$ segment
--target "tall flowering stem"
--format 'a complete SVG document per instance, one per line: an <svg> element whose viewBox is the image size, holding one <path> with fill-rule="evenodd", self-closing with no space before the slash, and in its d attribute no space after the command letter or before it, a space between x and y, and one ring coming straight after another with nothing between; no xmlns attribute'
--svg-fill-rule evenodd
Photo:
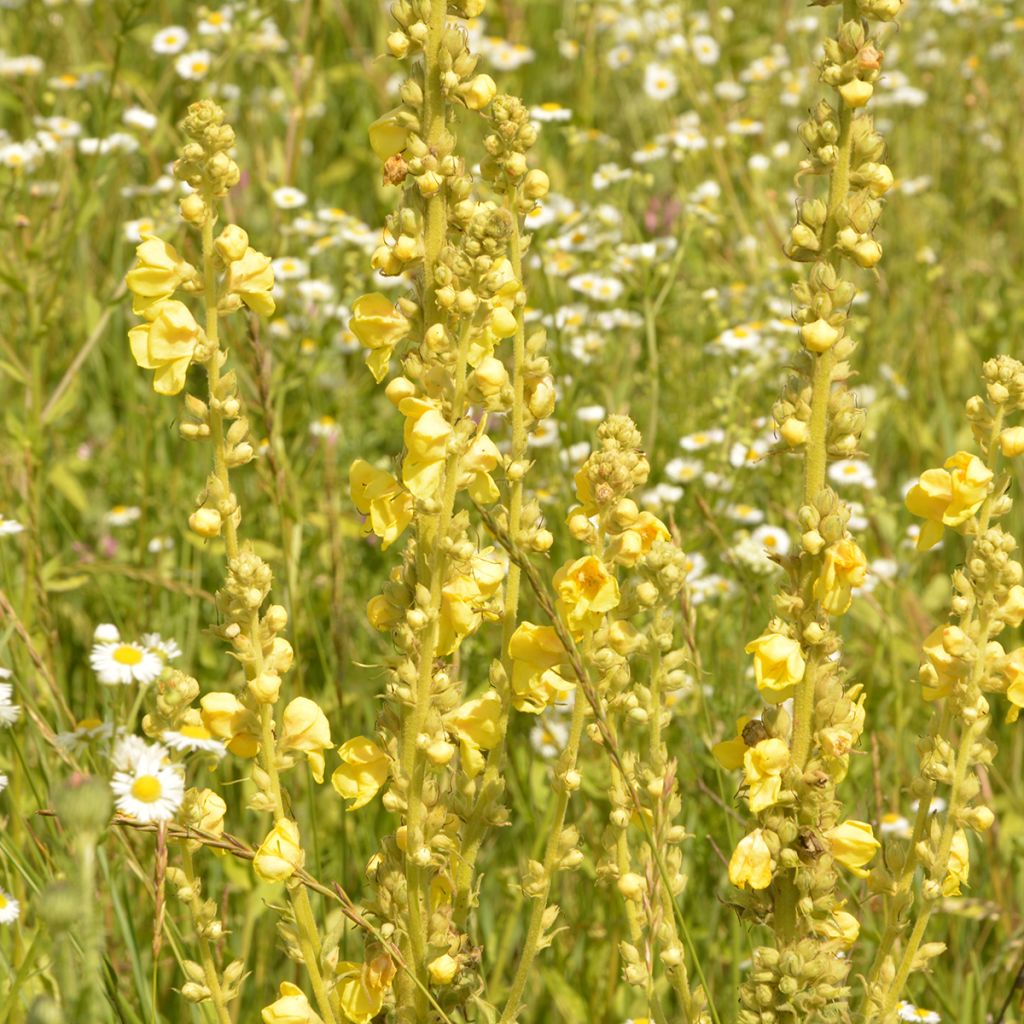
<svg viewBox="0 0 1024 1024"><path fill-rule="evenodd" d="M867 110L884 58L871 33L871 21L893 21L902 5L871 0L843 0L838 31L825 41L820 80L835 90L835 104L822 100L799 131L808 152L800 173L829 176L828 197L803 199L785 250L792 260L810 265L806 277L794 287L795 316L800 328L801 350L795 371L773 411L781 449L803 455L805 483L798 518L801 534L798 552L781 560L788 582L775 599L776 615L746 650L753 655L756 683L766 706L759 718L742 721L737 739L720 745L717 756L728 767L742 769L747 802L758 822L732 853L729 878L744 891L739 899L749 920L770 926L773 943L755 949L752 971L741 991L741 1024L838 1019L848 1002L847 959L837 956L857 939L857 920L842 907L839 866L860 874L879 846L868 823L843 819L836 793L864 724L863 693L847 679L839 661L841 642L831 621L849 610L853 590L866 580L866 557L847 530L850 511L827 484L828 461L857 454L864 416L846 385L854 346L848 313L856 291L849 269L876 267L883 251L872 235L894 176L884 162L884 145Z"/></svg>
<svg viewBox="0 0 1024 1024"><path fill-rule="evenodd" d="M987 693L1004 693L1009 700L1008 721L1016 720L1024 703L1024 647L1006 653L996 637L1024 622L1024 568L1014 556L1017 541L998 523L1013 507L1009 489L1013 477L1005 462L1024 453L1024 428L1009 421L1024 409L1024 364L1002 355L984 365L985 394L969 399L966 410L980 453L957 451L942 467L926 471L906 499L910 510L924 519L917 546L931 548L949 527L971 537L963 567L954 572L950 622L938 625L924 641L920 678L924 698L935 703L929 733L919 742L920 772L912 787L920 805L910 841L890 840L884 860L872 871L871 886L884 897L886 925L866 983L862 1020L889 1021L912 973L921 970L946 947L941 942L924 943L928 923L944 898L958 895L971 870L968 833L984 834L994 822L993 810L979 802L981 787L975 769L992 763L997 747L986 735L993 719ZM945 809L937 813L932 805L941 788ZM914 883L920 878L920 891L915 896Z"/></svg>
<svg viewBox="0 0 1024 1024"><path fill-rule="evenodd" d="M287 883L291 917L289 924L298 958L304 963L321 1018L327 1024L340 1020L339 997L323 971L321 942L306 890L293 876L305 860L298 825L289 817L280 777L304 753L318 782L323 780L324 751L332 744L325 714L311 701L298 697L286 706L279 726L273 710L281 695L282 677L292 666L293 651L282 635L288 616L283 606L267 603L272 585L271 569L239 535L242 510L232 487L231 471L255 458L234 371L224 371L228 356L220 337L220 320L243 309L265 316L273 312L271 259L249 246L246 231L231 223L215 234L219 204L241 175L229 153L236 139L220 108L208 100L191 105L182 127L188 139L173 170L192 190L180 205L183 219L200 233L202 266L197 270L163 240L148 236L139 247L137 264L126 277L136 311L145 321L130 332L131 351L141 367L154 371L154 390L170 396L184 391L189 365L202 365L208 378L206 400L186 393L187 420L179 427L183 439L211 443L212 469L189 520L190 529L202 539L222 538L226 557L226 580L216 596L220 619L211 629L229 645L244 671L245 686L241 692L212 692L200 697L201 721L209 736L223 740L234 755L253 760L251 809L271 812L275 824L254 858L255 872L265 880ZM223 1019L225 1002L237 992L242 965L232 964L221 979L215 978L208 944L190 982L195 1002L212 1001ZM198 903L199 884L187 852L185 872L168 873L191 908L203 942L220 931L209 901ZM200 327L186 303L173 297L178 292L202 297L204 327ZM198 685L184 677L173 682L188 704L198 692ZM208 816L211 800L190 800L199 822ZM156 716L149 716L148 730L156 729L166 711L158 702Z"/></svg>
<svg viewBox="0 0 1024 1024"><path fill-rule="evenodd" d="M370 867L379 892L374 910L395 934L414 978L400 977L396 995L400 1020L426 1020L428 987L446 1008L456 1008L479 989L479 952L468 933L476 860L487 829L504 818L500 806L502 749L512 706L507 646L517 620L519 576L492 546L481 546L482 531L472 518L472 504L492 505L528 551L545 551L552 541L535 504L524 499L526 434L535 421L550 414L554 396L541 335L527 339L523 321L522 254L528 242L521 220L549 188L545 174L527 168L525 154L537 136L522 102L499 94L491 77L477 73L462 19L477 16L484 5L476 0L398 0L391 8L396 25L387 41L390 54L408 65L399 107L372 124L369 136L389 184L403 187L400 208L392 215L371 263L383 275L409 277L413 292L396 303L379 293L363 296L354 303L351 328L369 350L367 364L377 383L387 380L396 354L402 370L387 382L384 393L405 420L400 475L358 459L349 473L353 502L386 549L414 524L402 558L384 591L367 606L371 624L391 633L397 651L389 667L388 701L375 738L355 737L344 746L336 787L358 807L390 778L384 802L402 820L395 839L388 839ZM494 659L484 689L471 696L453 671L453 657L466 639L494 620L502 622L502 656ZM459 113L469 110L488 121L481 183L468 173L454 133ZM512 421L511 449L504 457L486 431L493 413ZM376 785L361 795L358 765L369 759L380 770ZM511 378L499 346L512 339Z"/></svg>

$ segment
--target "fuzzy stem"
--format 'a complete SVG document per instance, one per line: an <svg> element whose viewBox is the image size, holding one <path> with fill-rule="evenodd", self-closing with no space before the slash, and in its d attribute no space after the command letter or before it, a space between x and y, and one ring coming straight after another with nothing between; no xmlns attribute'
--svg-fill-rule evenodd
<svg viewBox="0 0 1024 1024"><path fill-rule="evenodd" d="M192 854L185 845L183 851L183 869L192 891L189 905L197 930L196 940L201 964L203 968L206 982L219 1024L231 1024L231 1017L227 1007L217 968L209 942L205 937L198 932L199 922L201 918L201 903L196 885L196 878Z"/></svg>

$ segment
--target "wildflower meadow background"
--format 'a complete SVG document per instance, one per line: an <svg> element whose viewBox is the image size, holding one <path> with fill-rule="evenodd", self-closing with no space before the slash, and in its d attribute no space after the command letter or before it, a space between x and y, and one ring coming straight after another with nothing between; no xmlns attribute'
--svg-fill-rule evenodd
<svg viewBox="0 0 1024 1024"><path fill-rule="evenodd" d="M1016 0L701 0L234 0L219 6L172 0L0 0L0 1024L267 1024L935 1022L1021 1024L1024 974L1024 737L1024 572L1016 558L1024 429L1024 4Z"/></svg>

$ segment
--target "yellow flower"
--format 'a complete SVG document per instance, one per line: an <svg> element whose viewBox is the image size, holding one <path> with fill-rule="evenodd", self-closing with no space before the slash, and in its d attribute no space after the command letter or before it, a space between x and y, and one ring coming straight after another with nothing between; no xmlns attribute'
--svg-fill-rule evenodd
<svg viewBox="0 0 1024 1024"><path fill-rule="evenodd" d="M754 747L747 750L744 757L745 781L748 787L749 806L752 813L758 813L777 802L782 784L781 775L789 765L790 757L788 745L779 738L769 738L760 742Z"/></svg>
<svg viewBox="0 0 1024 1024"><path fill-rule="evenodd" d="M380 160L385 161L405 149L409 135L409 128L399 116L403 112L403 108L399 107L383 115L372 123L369 128L369 139L373 150Z"/></svg>
<svg viewBox="0 0 1024 1024"><path fill-rule="evenodd" d="M575 685L558 672L557 667L568 664L568 656L555 629L523 621L509 639L508 652L513 661L512 687L514 708L522 712L537 714L558 701L564 700Z"/></svg>
<svg viewBox="0 0 1024 1024"><path fill-rule="evenodd" d="M713 745L712 754L717 762L727 770L734 771L744 766L744 758L749 749L743 737L744 728L751 720L749 716L742 716L736 720L736 736L730 739L721 741Z"/></svg>
<svg viewBox="0 0 1024 1024"><path fill-rule="evenodd" d="M181 257L172 246L155 236L147 235L136 249L138 263L125 276L126 285L133 294L133 311L138 315L144 315L146 309L154 304L170 298L180 285L197 278L197 270Z"/></svg>
<svg viewBox="0 0 1024 1024"><path fill-rule="evenodd" d="M280 750L285 751L293 750L306 753L312 773L317 783L323 783L325 760L323 751L332 746L329 724L323 710L313 701L304 697L299 697L292 700L285 709L282 724L282 733L280 739Z"/></svg>
<svg viewBox="0 0 1024 1024"><path fill-rule="evenodd" d="M922 649L927 663L922 668L920 676L925 700L935 700L948 696L952 687L968 670L962 656L967 652L969 641L961 628L953 625L940 625L933 630L923 642Z"/></svg>
<svg viewBox="0 0 1024 1024"><path fill-rule="evenodd" d="M439 618L438 654L443 656L455 652L464 638L477 630L483 620L487 603L495 596L505 577L505 563L494 556L494 548L490 547L474 555L468 573L460 573L447 582L442 589L442 601Z"/></svg>
<svg viewBox="0 0 1024 1024"><path fill-rule="evenodd" d="M322 1024L322 1020L312 1009L307 998L297 986L288 982L282 982L279 987L279 997L274 1003L262 1009L262 1019L265 1024Z"/></svg>
<svg viewBox="0 0 1024 1024"><path fill-rule="evenodd" d="M224 818L227 810L225 801L213 790L206 788L201 789L191 788L186 792L179 816L180 822L190 828L198 829L211 834L218 835L223 834ZM190 851L195 852L203 844L197 840L189 840L185 843ZM226 851L215 849L215 853L223 855Z"/></svg>
<svg viewBox="0 0 1024 1024"><path fill-rule="evenodd" d="M331 782L336 791L345 799L351 801L346 810L354 811L368 804L384 784L390 771L390 761L386 753L369 738L358 736L345 742L338 751L343 763L332 774Z"/></svg>
<svg viewBox="0 0 1024 1024"><path fill-rule="evenodd" d="M852 946L857 940L860 930L859 920L850 913L838 907L832 914L831 917L811 923L815 933L827 939L835 940L847 947Z"/></svg>
<svg viewBox="0 0 1024 1024"><path fill-rule="evenodd" d="M1007 723L1016 721L1024 704L1024 648L1018 648L1010 653L1003 664L1002 672L1008 683L1006 694L1011 704L1007 716Z"/></svg>
<svg viewBox="0 0 1024 1024"><path fill-rule="evenodd" d="M731 884L741 888L748 885L753 889L763 889L768 887L772 880L772 856L761 829L756 829L739 842L730 859L728 867L728 874Z"/></svg>
<svg viewBox="0 0 1024 1024"><path fill-rule="evenodd" d="M278 819L256 852L253 862L254 871L259 878L268 882L279 882L287 880L304 864L305 855L301 846L298 826L294 821L283 817Z"/></svg>
<svg viewBox="0 0 1024 1024"><path fill-rule="evenodd" d="M367 359L367 364L376 382L380 383L387 374L390 358L397 343L408 335L411 323L397 308L393 302L381 293L370 293L362 296L354 302L349 326L360 342L372 351Z"/></svg>
<svg viewBox="0 0 1024 1024"><path fill-rule="evenodd" d="M256 313L265 316L271 316L275 309L275 302L271 294L274 284L274 276L270 258L249 247L240 259L232 261L228 267L227 288Z"/></svg>
<svg viewBox="0 0 1024 1024"><path fill-rule="evenodd" d="M234 694L226 692L212 692L202 696L200 700L202 723L213 737L226 741L229 750L237 756L248 758L255 757L260 748L259 727L255 714L244 705Z"/></svg>
<svg viewBox="0 0 1024 1024"><path fill-rule="evenodd" d="M390 986L395 973L395 968L387 956L379 956L368 963L340 962L337 967L338 979L338 991L342 1010L351 1024L368 1024L381 1010L385 993Z"/></svg>
<svg viewBox="0 0 1024 1024"><path fill-rule="evenodd" d="M871 824L855 820L847 820L824 832L825 838L829 841L833 858L859 876L864 877L869 873L863 868L873 857L881 844L875 839Z"/></svg>
<svg viewBox="0 0 1024 1024"><path fill-rule="evenodd" d="M597 629L606 613L618 606L620 599L620 592L616 578L610 574L602 561L595 556L589 555L563 565L556 573L553 581L558 597L557 605L560 613L572 632L578 636Z"/></svg>
<svg viewBox="0 0 1024 1024"><path fill-rule="evenodd" d="M480 432L461 461L461 469L470 475L469 494L479 504L491 504L499 499L500 493L490 474L496 469L501 459L500 452L490 437Z"/></svg>
<svg viewBox="0 0 1024 1024"><path fill-rule="evenodd" d="M803 679L805 671L805 660L799 642L781 633L766 632L745 646L746 653L754 655L754 667L757 686L766 702L776 704L792 696L795 686Z"/></svg>
<svg viewBox="0 0 1024 1024"><path fill-rule="evenodd" d="M967 836L963 829L958 829L952 838L949 856L948 873L943 882L942 891L944 896L956 896L961 894L961 885L967 884L970 871L970 860Z"/></svg>
<svg viewBox="0 0 1024 1024"><path fill-rule="evenodd" d="M600 509L596 501L587 469L585 465L575 474L574 479L576 496L581 506L582 514L589 517L598 513Z"/></svg>
<svg viewBox="0 0 1024 1024"><path fill-rule="evenodd" d="M634 522L630 526L615 538L610 548L611 557L621 564L630 567L635 566L642 556L647 555L656 542L670 540L669 528L650 512L641 511Z"/></svg>
<svg viewBox="0 0 1024 1024"><path fill-rule="evenodd" d="M434 985L449 985L458 972L459 962L449 954L445 953L429 962L427 966L431 981Z"/></svg>
<svg viewBox="0 0 1024 1024"><path fill-rule="evenodd" d="M852 600L851 589L864 585L867 573L867 559L857 544L851 538L843 538L825 549L822 571L814 585L814 597L829 614L842 616L849 608Z"/></svg>
<svg viewBox="0 0 1024 1024"><path fill-rule="evenodd" d="M173 395L180 393L185 383L187 369L192 361L196 346L206 337L187 307L178 300L167 300L148 306L144 312L148 322L132 327L129 332L130 348L135 361L141 368L155 371L153 387L158 394Z"/></svg>
<svg viewBox="0 0 1024 1024"><path fill-rule="evenodd" d="M402 534L413 516L414 499L391 474L374 466L362 459L358 459L351 465L349 482L351 497L358 510L366 519L364 533L373 533L381 538L384 551Z"/></svg>
<svg viewBox="0 0 1024 1024"><path fill-rule="evenodd" d="M446 724L459 740L463 768L470 779L475 778L484 767L482 751L493 749L500 741L501 699L495 691L491 690L482 697L468 701L446 717Z"/></svg>
<svg viewBox="0 0 1024 1024"><path fill-rule="evenodd" d="M964 451L960 451L946 460L944 469L931 469L922 474L918 482L907 495L906 504L911 513L926 520L919 533L917 544L918 550L926 550L934 546L941 538L945 526L958 527L972 517L988 495L993 474L978 457Z"/></svg>
<svg viewBox="0 0 1024 1024"><path fill-rule="evenodd" d="M406 450L402 468L403 482L416 498L425 499L433 496L439 487L447 455L448 442L452 434L452 428L435 405L431 401L415 397L407 397L400 402L399 411L405 416L404 439Z"/></svg>

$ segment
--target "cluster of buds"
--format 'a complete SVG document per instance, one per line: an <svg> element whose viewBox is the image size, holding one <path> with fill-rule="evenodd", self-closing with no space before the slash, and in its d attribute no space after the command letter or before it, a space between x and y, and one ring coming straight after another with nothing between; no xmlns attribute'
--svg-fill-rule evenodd
<svg viewBox="0 0 1024 1024"><path fill-rule="evenodd" d="M884 144L866 110L883 62L865 19L890 20L880 5L847 1L835 36L825 41L820 80L836 90L834 105L822 99L799 131L808 152L800 173L830 176L828 198L804 198L785 250L794 261L811 264L805 277L794 286L794 316L799 328L801 356L773 411L781 450L801 453L805 461L804 497L797 514L801 543L779 560L788 580L775 599L776 616L745 649L753 656L756 684L766 706L758 718L739 720L736 737L717 744L715 754L724 766L743 773L741 791L757 824L734 849L729 866L730 881L742 890L736 900L747 918L772 928L773 942L755 950L754 967L741 990L741 1024L818 1019L841 1019L848 1007L847 960L839 955L857 940L857 921L842 906L840 865L863 877L879 846L868 823L844 819L837 792L864 726L864 691L848 679L840 663L841 643L832 621L849 610L854 591L866 582L867 559L848 529L850 511L826 483L828 461L858 454L865 417L847 386L854 349L850 311L857 290L847 270L875 267L883 253L873 234L894 176L884 162Z"/></svg>
<svg viewBox="0 0 1024 1024"><path fill-rule="evenodd" d="M964 564L952 574L951 621L937 626L924 640L920 679L924 698L937 703L929 732L919 740L920 772L912 787L920 806L911 840L889 839L884 860L871 873L872 888L886 896L888 927L867 983L868 1020L887 1019L910 974L922 968L945 947L940 943L921 943L922 926L944 897L959 895L971 872L969 833L982 834L994 824L994 813L982 800L977 768L991 765L997 749L987 734L992 720L989 694L1006 695L1008 721L1015 721L1024 705L1024 647L1007 652L997 637L1024 622L1024 567L1016 557L1017 541L999 523L1013 507L1008 490L1013 475L1002 463L1024 453L1024 432L1008 419L1024 410L1024 364L1002 355L984 364L985 394L970 398L966 410L980 453L960 451L941 468L926 471L906 498L911 511L925 519L919 547L931 547L948 526L971 537ZM910 942L898 953L893 949L905 923L915 916L919 923ZM920 904L916 909L913 881L921 869ZM933 813L933 800L942 793L945 812Z"/></svg>

